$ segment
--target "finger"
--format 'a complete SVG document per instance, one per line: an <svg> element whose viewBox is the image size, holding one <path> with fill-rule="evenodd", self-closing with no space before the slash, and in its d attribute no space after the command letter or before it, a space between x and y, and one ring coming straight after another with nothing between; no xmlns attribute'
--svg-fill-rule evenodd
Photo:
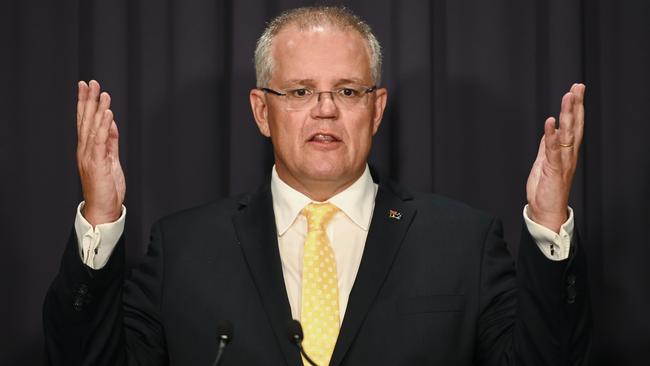
<svg viewBox="0 0 650 366"><path fill-rule="evenodd" d="M88 84L88 92L83 112L82 123L81 123L79 136L82 143L80 147L83 152L87 151L89 135L93 126L94 117L97 109L98 101L100 90L100 86L98 82L92 79Z"/></svg>
<svg viewBox="0 0 650 366"><path fill-rule="evenodd" d="M531 202L534 200L534 197L530 195L535 191L535 188L542 172L541 168L546 160L545 135L542 135L539 145L537 155L529 175L526 187L528 201Z"/></svg>
<svg viewBox="0 0 650 366"><path fill-rule="evenodd" d="M569 92L563 96L561 104L561 109L559 119L559 139L560 143L565 144L573 144L575 135L574 130L575 120L573 111L574 103L574 97L573 93Z"/></svg>
<svg viewBox="0 0 650 366"><path fill-rule="evenodd" d="M83 116L85 105L86 100L88 95L88 85L83 81L78 81L78 97L76 117L77 133L79 138L80 127L82 123Z"/></svg>
<svg viewBox="0 0 650 366"><path fill-rule="evenodd" d="M113 119L113 112L109 109L103 111L98 129L96 134L91 141L92 141L91 146L92 152L91 152L93 159L100 160L105 158L107 153L107 142L109 135L109 130L111 123Z"/></svg>
<svg viewBox="0 0 650 366"><path fill-rule="evenodd" d="M99 97L99 101L97 109L95 113L93 123L92 125L95 132L98 132L101 124L102 124L105 111L109 110L111 102L111 96L106 92L102 92Z"/></svg>
<svg viewBox="0 0 650 366"><path fill-rule="evenodd" d="M582 112L584 112L584 102L585 84L574 84L572 87L570 92L574 95L573 102L573 112L576 118L576 122L580 122L584 116L583 116Z"/></svg>
<svg viewBox="0 0 650 366"><path fill-rule="evenodd" d="M116 122L113 120L110 125L107 146L109 155L115 158L119 158L119 133Z"/></svg>
<svg viewBox="0 0 650 366"><path fill-rule="evenodd" d="M583 102L584 94L586 88L584 84L580 83L577 83L573 84L570 90L570 92L576 96L578 101L581 103Z"/></svg>
<svg viewBox="0 0 650 366"><path fill-rule="evenodd" d="M561 153L559 143L559 136L558 132L555 128L556 122L555 118L550 117L545 121L544 128L544 150L545 156L548 162L554 167L558 167L561 163Z"/></svg>
<svg viewBox="0 0 650 366"><path fill-rule="evenodd" d="M546 144L545 133L541 138L537 153L536 160L537 161L544 159L546 152Z"/></svg>
<svg viewBox="0 0 650 366"><path fill-rule="evenodd" d="M109 110L111 99L109 94L103 91L100 95L97 109L94 114L92 123L89 128L88 135L90 139L97 136L102 128L102 124L105 112ZM92 149L92 143L86 143L86 149ZM107 130L110 125L104 125L103 129Z"/></svg>
<svg viewBox="0 0 650 366"><path fill-rule="evenodd" d="M575 123L574 129L576 152L582 140L584 131L584 96L586 88L584 84L575 84L572 88L572 92L575 96L574 101L573 111Z"/></svg>

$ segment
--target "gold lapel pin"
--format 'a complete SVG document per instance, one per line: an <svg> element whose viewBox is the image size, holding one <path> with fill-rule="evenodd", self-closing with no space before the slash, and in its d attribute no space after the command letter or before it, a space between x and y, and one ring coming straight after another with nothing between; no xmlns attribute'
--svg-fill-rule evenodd
<svg viewBox="0 0 650 366"><path fill-rule="evenodd" d="M388 217L392 219L400 220L402 217L402 213L391 209L390 211L389 209Z"/></svg>

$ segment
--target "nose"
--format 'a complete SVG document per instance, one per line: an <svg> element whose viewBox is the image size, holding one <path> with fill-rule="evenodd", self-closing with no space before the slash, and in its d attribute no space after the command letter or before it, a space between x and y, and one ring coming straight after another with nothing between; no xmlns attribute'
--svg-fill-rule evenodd
<svg viewBox="0 0 650 366"><path fill-rule="evenodd" d="M318 93L317 98L317 104L312 110L314 118L336 118L338 114L338 110L337 106L335 102L334 95L332 91L323 91ZM327 93L328 97L322 95Z"/></svg>

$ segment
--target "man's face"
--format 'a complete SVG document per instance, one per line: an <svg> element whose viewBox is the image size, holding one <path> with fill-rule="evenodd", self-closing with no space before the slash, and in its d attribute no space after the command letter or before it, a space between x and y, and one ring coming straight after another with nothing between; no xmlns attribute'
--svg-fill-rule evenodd
<svg viewBox="0 0 650 366"><path fill-rule="evenodd" d="M261 133L272 139L276 168L280 178L294 188L315 199L323 200L330 197L321 197L325 190L328 196L338 193L354 182L363 172L371 146L372 139L380 124L387 97L386 89L379 89L363 98L355 106L345 106L327 93L320 94L320 99L306 108L298 109L289 107L286 98L254 89L250 96L254 114ZM355 31L344 32L327 26L301 31L294 26L289 26L276 35L272 49L274 68L268 88L283 92L294 89L305 88L318 91L328 91L342 87L357 86L372 87L373 81L371 76L369 52L363 38Z"/></svg>

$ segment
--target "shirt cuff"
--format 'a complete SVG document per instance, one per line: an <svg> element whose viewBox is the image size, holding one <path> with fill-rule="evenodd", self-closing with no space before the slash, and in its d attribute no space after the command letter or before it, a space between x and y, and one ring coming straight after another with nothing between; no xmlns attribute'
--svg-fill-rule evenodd
<svg viewBox="0 0 650 366"><path fill-rule="evenodd" d="M531 220L528 215L528 205L525 205L523 212L524 219L528 230L539 248L546 257L551 260L558 261L564 260L568 258L570 250L571 241L574 229L574 217L572 208L568 206L569 216L566 222L561 226L559 234Z"/></svg>
<svg viewBox="0 0 650 366"><path fill-rule="evenodd" d="M103 268L106 264L124 230L126 212L126 208L123 204L121 215L117 221L110 223L100 224L93 228L91 224L82 216L81 211L85 203L82 201L78 206L75 221L75 230L79 247L80 256L83 263L93 269L97 270Z"/></svg>

